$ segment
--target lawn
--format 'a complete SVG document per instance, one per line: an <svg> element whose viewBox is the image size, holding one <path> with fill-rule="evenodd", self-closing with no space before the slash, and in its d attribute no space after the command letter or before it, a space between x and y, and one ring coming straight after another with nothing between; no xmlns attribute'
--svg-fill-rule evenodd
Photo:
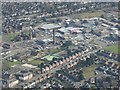
<svg viewBox="0 0 120 90"><path fill-rule="evenodd" d="M87 79L88 79L95 76L94 73L95 69L100 65L90 65L92 66L84 67L83 70L83 74L86 80Z"/></svg>
<svg viewBox="0 0 120 90"><path fill-rule="evenodd" d="M8 60L4 60L3 59L2 64L4 70L8 70L11 66L16 65L21 65L22 63L18 61L14 62L6 61Z"/></svg>
<svg viewBox="0 0 120 90"><path fill-rule="evenodd" d="M120 52L120 43L119 45L117 44L113 44L115 45L108 46L104 48L106 50L112 52L116 54L119 54Z"/></svg>
<svg viewBox="0 0 120 90"><path fill-rule="evenodd" d="M10 41L14 39L16 35L17 37L18 33L8 33L10 34L3 35L3 41Z"/></svg>
<svg viewBox="0 0 120 90"><path fill-rule="evenodd" d="M46 59L50 61L55 57L58 58L56 56L50 55L46 55L48 56L44 56L43 59Z"/></svg>
<svg viewBox="0 0 120 90"><path fill-rule="evenodd" d="M17 61L15 62L9 62L10 67L11 66L19 64L17 65L19 65L23 64L21 62Z"/></svg>
<svg viewBox="0 0 120 90"><path fill-rule="evenodd" d="M9 61L5 60L2 60L2 70L5 71L9 69L10 68Z"/></svg>
<svg viewBox="0 0 120 90"><path fill-rule="evenodd" d="M44 62L45 61L37 60L32 60L28 62L28 64L37 65L38 65Z"/></svg>
<svg viewBox="0 0 120 90"><path fill-rule="evenodd" d="M60 52L60 49L56 48L53 49L53 48L49 50L48 49L48 54L51 54L49 55L54 54Z"/></svg>
<svg viewBox="0 0 120 90"><path fill-rule="evenodd" d="M100 11L91 12L87 12L74 14L70 15L71 18L80 19L89 18L98 17L102 15L103 13L104 15L104 12L99 10Z"/></svg>

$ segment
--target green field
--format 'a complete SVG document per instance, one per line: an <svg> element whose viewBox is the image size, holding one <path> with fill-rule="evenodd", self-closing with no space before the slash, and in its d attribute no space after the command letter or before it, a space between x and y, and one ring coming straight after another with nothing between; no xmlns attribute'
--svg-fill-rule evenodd
<svg viewBox="0 0 120 90"><path fill-rule="evenodd" d="M5 60L3 60L2 63L2 69L5 70L9 70L7 69L11 68L11 66L17 65L21 65L23 63L16 61L17 62L12 62Z"/></svg>
<svg viewBox="0 0 120 90"><path fill-rule="evenodd" d="M60 49L56 48L51 48L53 49L48 50L48 54L52 55L53 54L60 52Z"/></svg>
<svg viewBox="0 0 120 90"><path fill-rule="evenodd" d="M16 65L19 64L17 65L23 64L21 62L17 61L15 62L9 62L10 67L11 66Z"/></svg>
<svg viewBox="0 0 120 90"><path fill-rule="evenodd" d="M104 15L104 12L99 10L100 11L91 12L79 13L70 15L69 17L77 19L81 19L88 18L98 17L102 15L103 13Z"/></svg>
<svg viewBox="0 0 120 90"><path fill-rule="evenodd" d="M18 33L10 33L6 35L3 35L3 41L10 41L14 39L16 35L17 37Z"/></svg>
<svg viewBox="0 0 120 90"><path fill-rule="evenodd" d="M56 56L50 55L46 55L48 56L44 56L43 59L48 59L46 60L51 61L54 57L57 58Z"/></svg>
<svg viewBox="0 0 120 90"><path fill-rule="evenodd" d="M88 79L95 76L94 73L95 69L100 65L92 65L88 67L84 67L83 70L83 74L86 79Z"/></svg>
<svg viewBox="0 0 120 90"><path fill-rule="evenodd" d="M104 48L106 50L112 52L116 54L119 54L120 52L120 43L119 45L117 44L109 46L108 46Z"/></svg>
<svg viewBox="0 0 120 90"><path fill-rule="evenodd" d="M44 62L45 61L37 60L32 60L28 62L28 64L37 65L38 65Z"/></svg>

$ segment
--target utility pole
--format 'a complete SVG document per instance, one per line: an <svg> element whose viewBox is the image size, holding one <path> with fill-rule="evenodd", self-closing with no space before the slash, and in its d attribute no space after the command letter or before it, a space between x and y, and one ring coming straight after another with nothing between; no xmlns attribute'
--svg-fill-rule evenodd
<svg viewBox="0 0 120 90"><path fill-rule="evenodd" d="M55 44L55 29L53 29L53 44Z"/></svg>

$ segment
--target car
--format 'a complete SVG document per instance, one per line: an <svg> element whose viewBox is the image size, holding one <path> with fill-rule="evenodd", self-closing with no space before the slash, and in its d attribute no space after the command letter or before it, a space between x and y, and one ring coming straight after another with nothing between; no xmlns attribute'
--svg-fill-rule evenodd
<svg viewBox="0 0 120 90"><path fill-rule="evenodd" d="M103 71L104 74L106 74L106 71Z"/></svg>

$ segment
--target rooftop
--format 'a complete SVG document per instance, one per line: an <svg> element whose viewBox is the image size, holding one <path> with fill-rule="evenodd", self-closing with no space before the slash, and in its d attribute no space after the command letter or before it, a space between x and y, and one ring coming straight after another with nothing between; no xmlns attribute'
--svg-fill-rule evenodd
<svg viewBox="0 0 120 90"><path fill-rule="evenodd" d="M60 25L56 24L44 24L40 27L43 29L50 29L48 30L52 29L56 29L62 27Z"/></svg>

